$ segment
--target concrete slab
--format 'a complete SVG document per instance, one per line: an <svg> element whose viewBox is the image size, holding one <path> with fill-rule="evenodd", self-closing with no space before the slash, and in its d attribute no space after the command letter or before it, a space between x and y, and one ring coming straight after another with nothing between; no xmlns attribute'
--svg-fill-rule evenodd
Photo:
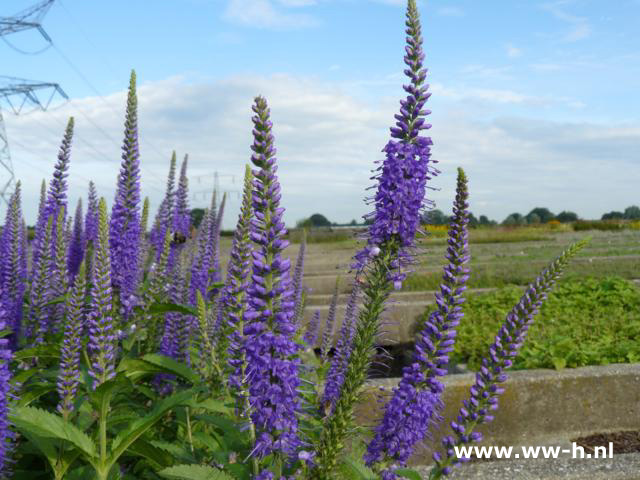
<svg viewBox="0 0 640 480"><path fill-rule="evenodd" d="M506 391L500 398L500 405L493 422L477 428L485 436L481 445L507 446L554 445L571 439L594 434L630 430L640 430L640 363L577 368L558 371L542 369L510 372L508 381L504 385ZM440 439L449 433L449 422L456 418L463 399L468 398L470 388L474 380L473 373L445 376L444 404L442 428L434 431L432 439L419 447L410 461L414 464L430 464L432 451L440 449ZM376 425L392 389L397 385L398 379L379 379L368 382L356 413L357 422L361 425Z"/></svg>
<svg viewBox="0 0 640 480"><path fill-rule="evenodd" d="M524 460L505 460L467 464L456 467L453 473L446 478L452 480L585 480L640 480L640 453L616 455L611 459L571 459L567 458ZM425 480L431 467L422 466L416 468Z"/></svg>

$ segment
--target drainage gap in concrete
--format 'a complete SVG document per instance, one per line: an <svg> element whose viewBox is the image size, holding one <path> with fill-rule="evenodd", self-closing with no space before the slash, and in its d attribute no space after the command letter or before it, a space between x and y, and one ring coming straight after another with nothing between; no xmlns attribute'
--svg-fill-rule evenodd
<svg viewBox="0 0 640 480"><path fill-rule="evenodd" d="M609 442L613 443L613 454L619 454L640 452L640 431L624 431L620 432L596 434L571 440L578 445L583 447L586 453L595 454L595 447L605 447L608 455Z"/></svg>

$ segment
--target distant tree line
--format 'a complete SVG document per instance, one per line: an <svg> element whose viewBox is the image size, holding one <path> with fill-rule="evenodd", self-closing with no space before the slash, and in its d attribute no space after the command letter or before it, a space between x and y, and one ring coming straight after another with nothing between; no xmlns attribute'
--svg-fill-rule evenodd
<svg viewBox="0 0 640 480"><path fill-rule="evenodd" d="M541 207L535 207L526 216L516 212L509 215L500 223L504 226L519 226L544 224L554 221L562 223L571 223L580 220L579 216L574 212L565 210L556 215L547 208ZM354 218L350 223L340 224L331 222L322 214L316 213L305 219L296 222L296 228L308 228L340 226L360 226L370 224L371 220L359 224ZM634 205L626 208L624 212L614 211L603 214L601 220L640 220L640 207ZM422 223L433 225L448 225L451 217L438 209L425 211L422 218ZM476 216L470 212L469 226L474 228L480 226L494 226L499 224L485 215Z"/></svg>

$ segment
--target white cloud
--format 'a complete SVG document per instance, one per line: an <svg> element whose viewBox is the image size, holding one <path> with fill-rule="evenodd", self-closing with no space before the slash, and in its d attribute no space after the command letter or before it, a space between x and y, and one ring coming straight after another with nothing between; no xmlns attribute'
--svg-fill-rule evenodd
<svg viewBox="0 0 640 480"><path fill-rule="evenodd" d="M297 29L311 27L318 25L318 20L311 15L298 13L292 13L276 8L270 0L230 0L223 17L228 21L241 25L259 28L278 29ZM297 7L315 4L308 0L278 0L285 7Z"/></svg>
<svg viewBox="0 0 640 480"><path fill-rule="evenodd" d="M516 58L522 56L522 50L510 44L506 46L507 57L512 58Z"/></svg>
<svg viewBox="0 0 640 480"><path fill-rule="evenodd" d="M565 0L560 0L550 3L546 3L541 6L543 9L549 12L557 19L569 25L569 29L563 33L560 39L566 42L575 42L586 38L590 36L592 32L588 19L585 17L577 16L569 13L563 8L573 2Z"/></svg>
<svg viewBox="0 0 640 480"><path fill-rule="evenodd" d="M196 85L178 77L138 86L143 194L151 196L153 212L161 199L170 151L176 149L180 158L188 151L192 192L211 189L213 171L236 176L233 184L230 177L220 177L221 188L238 192L241 175L250 158L252 102L257 93L267 97L271 111L287 225L318 211L334 221L348 221L369 211L362 201L375 160L382 159L381 149L388 139L388 129L397 110L397 95L373 104L358 100L341 88L304 77L280 75L265 77L231 77ZM450 209L457 165L466 168L471 180L472 211L501 220L512 211L527 211L540 204L554 210L571 209L588 218L629 205L636 194L638 171L636 151L640 151L640 124L606 125L544 121L523 117L478 118L470 100L476 96L488 104L527 106L550 100L507 90L463 89L432 85L433 99L438 103L430 120L434 125L430 133L435 143L433 152L443 173L432 182L442 190L428 193L444 211ZM76 129L69 180L71 201L85 195L88 178L98 181L99 193L111 201L119 164L125 91L105 98L120 115L96 98L78 99L57 110L20 117L7 116L6 122L17 176L22 180L27 221L34 222L40 179L50 176L66 119L71 114L76 115ZM235 193L230 198L224 228L232 228L240 204ZM191 206L203 206L208 203L201 195ZM88 119L100 127L114 142L98 131Z"/></svg>

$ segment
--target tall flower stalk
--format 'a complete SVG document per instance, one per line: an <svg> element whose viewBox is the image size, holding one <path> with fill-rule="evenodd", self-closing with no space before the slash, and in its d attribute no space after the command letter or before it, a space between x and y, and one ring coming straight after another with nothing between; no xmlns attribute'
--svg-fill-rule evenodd
<svg viewBox="0 0 640 480"><path fill-rule="evenodd" d="M299 360L296 356L298 348L292 339L295 332L293 322L293 303L289 301L291 296L290 261L280 254L289 243L284 238L286 231L282 218L284 209L280 207L280 186L276 175L274 139L271 131L272 125L266 100L262 97L256 97L253 107L254 136L252 162L257 168L254 172L252 203L254 217L251 221L250 237L256 244L256 248L252 253L252 281L247 292L247 309L245 316L243 351L247 360L246 378L249 388L249 402L251 406L251 418L256 430L256 439L252 454L260 458L270 454L275 455L277 471L285 458L294 454L299 445L297 413L299 409L299 399L297 393L300 382L298 375Z"/></svg>
<svg viewBox="0 0 640 480"><path fill-rule="evenodd" d="M35 231L33 245L33 258L32 262L34 266L38 264L38 260L44 249L44 234L49 218L52 218L52 234L50 242L47 246L52 256L55 249L58 214L61 208L66 208L67 204L67 184L66 180L70 160L71 148L74 126L74 120L72 116L68 121L58 155L58 160L54 168L53 177L50 182L46 200L42 203L37 223L35 227Z"/></svg>
<svg viewBox="0 0 640 480"><path fill-rule="evenodd" d="M11 442L14 436L10 428L8 416L9 414L9 403L11 392L10 380L11 380L10 362L12 358L12 354L8 339L0 337L0 478L5 478L9 463L9 455L11 448ZM11 327L7 321L8 313L0 303L0 332ZM0 285L0 297L5 293Z"/></svg>
<svg viewBox="0 0 640 480"><path fill-rule="evenodd" d="M53 296L49 284L50 271L52 263L52 257L50 248L44 248L35 262L33 270L33 277L29 294L30 300L30 305L26 336L29 337L34 336L36 344L44 343L45 339L45 335L49 332L50 326L50 309L46 306ZM53 216L49 216L42 240L44 244L49 245L53 236L52 232L53 228Z"/></svg>
<svg viewBox="0 0 640 480"><path fill-rule="evenodd" d="M94 380L93 387L94 389L115 375L115 348L116 338L113 323L112 287L108 220L106 202L102 197L99 203L99 222L98 241L95 247L94 255L93 274L94 285L91 291L91 310L89 318L89 349L91 363L89 367L89 374Z"/></svg>
<svg viewBox="0 0 640 480"><path fill-rule="evenodd" d="M299 324L303 314L305 304L303 280L304 278L304 262L306 247L306 230L303 230L303 234L298 253L293 278L293 285L294 317L294 323L297 329L299 328Z"/></svg>
<svg viewBox="0 0 640 480"><path fill-rule="evenodd" d="M420 130L430 128L424 117L431 112L422 109L428 98L427 87L424 83L427 71L423 66L422 40L420 22L415 0L409 0L406 25L407 41L405 63L408 67L405 71L411 82L403 87L408 95L401 103L400 114L395 115L397 126L390 129L392 138L382 150L387 154L374 177L377 181L377 190L373 200L376 209L369 217L372 221L368 233L367 246L355 255L354 267L356 271L357 280L363 284L364 305L359 314L350 361L345 374L340 396L335 403L332 415L325 422L317 447L316 467L312 472L313 480L330 480L338 464L338 458L344 447L344 440L353 417L353 408L366 377L373 352L372 348L379 329L379 319L391 290L400 288L407 273L405 269L412 261L416 233L419 227L427 181L437 172L431 165L430 152L431 138L420 136Z"/></svg>
<svg viewBox="0 0 640 480"><path fill-rule="evenodd" d="M513 361L522 345L539 309L572 257L588 243L589 239L584 239L572 245L550 264L527 288L520 300L507 315L505 320L488 351L487 356L482 359L482 365L476 375L476 381L472 387L470 398L464 401L456 421L450 422L454 435L445 437L442 441L445 451L445 457L436 452L434 458L436 464L430 475L430 479L434 480L451 473L453 467L462 460L456 457L454 448L472 442L481 441L482 435L474 429L479 425L491 422L494 418L491 412L498 408L499 396L505 391L500 385L507 380L506 370L512 366Z"/></svg>
<svg viewBox="0 0 640 480"><path fill-rule="evenodd" d="M60 373L58 377L57 389L60 399L57 409L65 419L69 418L74 409L75 398L80 375L79 365L82 348L82 334L85 314L86 274L84 261L79 267L67 304L67 317L60 357Z"/></svg>
<svg viewBox="0 0 640 480"><path fill-rule="evenodd" d="M0 289L4 290L4 295L0 295L0 303L4 308L12 332L11 343L13 349L17 349L22 333L22 308L26 283L26 262L27 258L26 239L24 235L21 202L21 183L18 181L14 192L10 199L5 223L0 241Z"/></svg>
<svg viewBox="0 0 640 480"><path fill-rule="evenodd" d="M126 315L130 313L134 305L138 279L140 236L140 169L138 139L137 113L136 75L132 70L128 93L125 123L124 140L122 148L122 160L115 199L110 220L109 239L112 270L111 279L113 286Z"/></svg>
<svg viewBox="0 0 640 480"><path fill-rule="evenodd" d="M463 296L469 274L467 265L470 260L467 225L469 220L467 179L463 170L459 168L452 220L449 226L447 256L448 263L445 267L440 292L436 293L436 309L429 317L417 338L412 363L403 369L403 376L386 406L383 418L375 430L375 436L369 444L365 458L366 463L382 473L383 480L395 479L394 469L405 465L415 446L428 435L430 426L441 419L439 413L443 405L441 398L444 386L438 378L446 374L449 354L453 351L457 327L463 316L461 305L465 300Z"/></svg>
<svg viewBox="0 0 640 480"><path fill-rule="evenodd" d="M83 220L82 200L79 199L75 212L72 236L70 242L67 263L68 272L71 280L73 280L78 271L80 264L83 261L85 244L83 224Z"/></svg>
<svg viewBox="0 0 640 480"><path fill-rule="evenodd" d="M176 164L177 160L175 151L173 151L170 161L170 166L167 181L166 191L155 218L153 227L150 236L150 241L156 252L156 259L160 257L162 250L166 230L171 228L172 222L172 214L174 206Z"/></svg>
<svg viewBox="0 0 640 480"><path fill-rule="evenodd" d="M220 320L220 325L216 343L216 358L223 372L230 369L242 369L247 368L240 347L242 343L243 319L246 306L246 292L250 281L251 265L251 243L249 235L250 231L252 214L252 183L253 179L251 170L248 165L245 170L243 196L242 203L232 242L226 280L221 297ZM235 384L236 390L241 385Z"/></svg>

